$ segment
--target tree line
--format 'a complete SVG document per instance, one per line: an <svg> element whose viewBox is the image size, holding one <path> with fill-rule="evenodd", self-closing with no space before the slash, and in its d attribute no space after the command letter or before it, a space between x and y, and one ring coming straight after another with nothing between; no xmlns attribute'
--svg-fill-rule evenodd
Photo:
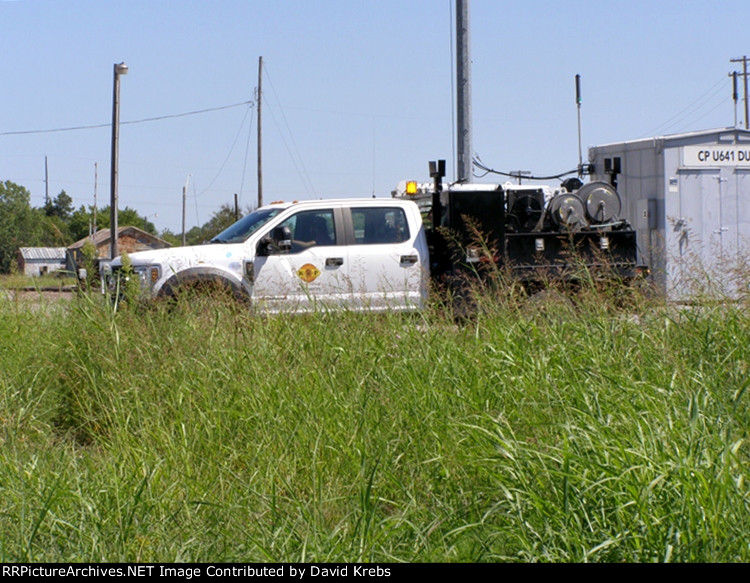
<svg viewBox="0 0 750 583"><path fill-rule="evenodd" d="M0 273L9 273L14 265L17 251L21 247L66 247L90 234L96 225L96 231L110 227L110 207L106 206L95 210L93 206L82 205L74 210L72 198L63 190L41 207L31 207L30 192L24 187L10 181L0 182ZM195 226L186 233L186 244L199 244L209 239L235 221L235 210L226 203L201 227ZM175 234L166 229L159 233L153 223L130 207L118 209L118 225L123 226L134 226L163 239L175 246L181 244L182 234Z"/></svg>

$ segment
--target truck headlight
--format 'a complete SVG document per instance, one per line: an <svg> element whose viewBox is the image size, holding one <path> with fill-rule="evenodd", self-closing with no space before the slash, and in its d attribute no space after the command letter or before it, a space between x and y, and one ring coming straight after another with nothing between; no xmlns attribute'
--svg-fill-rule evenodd
<svg viewBox="0 0 750 583"><path fill-rule="evenodd" d="M134 267L133 270L138 277L142 289L151 289L161 276L161 271L159 266L151 266Z"/></svg>

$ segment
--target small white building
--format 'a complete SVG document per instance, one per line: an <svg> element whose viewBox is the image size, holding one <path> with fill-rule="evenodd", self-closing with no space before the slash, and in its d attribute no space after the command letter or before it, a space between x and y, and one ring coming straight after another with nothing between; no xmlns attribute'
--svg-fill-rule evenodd
<svg viewBox="0 0 750 583"><path fill-rule="evenodd" d="M622 198L622 214L637 231L640 259L651 268L655 282L673 300L687 299L698 293L709 290L731 295L747 294L750 275L745 267L750 256L750 131L736 128L725 128L636 140L593 147L589 148L589 161L593 166L591 178L615 185Z"/></svg>
<svg viewBox="0 0 750 583"><path fill-rule="evenodd" d="M23 247L18 249L18 262L20 271L27 276L32 276L36 277L62 270L66 268L67 253L65 248L33 247Z"/></svg>

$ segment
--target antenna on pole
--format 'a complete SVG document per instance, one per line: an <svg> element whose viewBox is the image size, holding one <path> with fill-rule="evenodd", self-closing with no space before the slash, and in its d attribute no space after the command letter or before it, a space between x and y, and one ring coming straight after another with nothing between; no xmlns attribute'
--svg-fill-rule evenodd
<svg viewBox="0 0 750 583"><path fill-rule="evenodd" d="M578 125L578 156L579 160L578 167L578 175L580 179L583 174L582 149L581 124L581 108L582 100L581 95L580 74L575 75L576 98Z"/></svg>
<svg viewBox="0 0 750 583"><path fill-rule="evenodd" d="M734 106L735 128L737 125L737 108L738 96L737 75L737 71L733 71L733 94Z"/></svg>
<svg viewBox="0 0 750 583"><path fill-rule="evenodd" d="M745 129L750 129L750 120L748 119L750 116L750 107L748 101L748 56L743 56L742 58L730 59L731 63L743 62L743 72L741 73L743 77L744 95L744 105Z"/></svg>
<svg viewBox="0 0 750 583"><path fill-rule="evenodd" d="M734 104L734 127L737 128L737 114L738 96L737 71L733 71L730 75L733 80L733 91L732 96Z"/></svg>

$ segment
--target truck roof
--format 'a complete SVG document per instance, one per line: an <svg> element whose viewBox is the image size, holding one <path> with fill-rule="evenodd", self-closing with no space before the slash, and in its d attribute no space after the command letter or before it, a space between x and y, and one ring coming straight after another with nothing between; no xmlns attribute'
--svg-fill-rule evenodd
<svg viewBox="0 0 750 583"><path fill-rule="evenodd" d="M297 206L316 206L323 205L346 206L356 205L359 206L391 206L395 204L411 203L412 201L408 199L378 198L366 198L360 197L358 198L347 198L325 199L305 200L288 202L284 201L273 202L263 206L262 209L285 209Z"/></svg>

